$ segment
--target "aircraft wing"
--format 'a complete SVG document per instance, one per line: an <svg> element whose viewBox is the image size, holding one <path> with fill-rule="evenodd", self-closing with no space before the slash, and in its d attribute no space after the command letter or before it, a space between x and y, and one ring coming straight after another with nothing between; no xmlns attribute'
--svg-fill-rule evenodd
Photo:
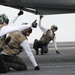
<svg viewBox="0 0 75 75"><path fill-rule="evenodd" d="M8 6L11 7L23 10L27 11L32 13L45 15L52 14L59 14L63 13L61 14L66 13L75 13L75 0L0 0L0 5Z"/></svg>

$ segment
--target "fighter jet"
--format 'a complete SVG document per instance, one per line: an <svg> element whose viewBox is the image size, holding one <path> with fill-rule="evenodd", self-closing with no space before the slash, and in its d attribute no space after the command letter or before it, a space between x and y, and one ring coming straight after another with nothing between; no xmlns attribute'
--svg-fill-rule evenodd
<svg viewBox="0 0 75 75"><path fill-rule="evenodd" d="M2 5L15 8L29 12L33 13L37 15L40 14L40 15L44 15L57 14L71 13L75 13L75 0L0 0L0 5Z"/></svg>

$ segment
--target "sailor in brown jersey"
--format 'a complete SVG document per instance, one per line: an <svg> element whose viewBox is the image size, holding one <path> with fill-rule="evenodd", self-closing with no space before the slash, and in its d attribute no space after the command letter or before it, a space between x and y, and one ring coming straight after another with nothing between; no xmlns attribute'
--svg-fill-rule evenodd
<svg viewBox="0 0 75 75"><path fill-rule="evenodd" d="M9 68L3 57L2 52L4 50L3 47L5 44L6 35L2 35L4 36L0 36L0 73L7 73L9 70ZM19 16L23 14L23 11L20 10L17 16L11 21L10 22L9 24L9 19L6 14L1 14L0 17L0 33L1 31L2 30L4 26L5 27L8 25L12 25L16 20Z"/></svg>
<svg viewBox="0 0 75 75"><path fill-rule="evenodd" d="M52 25L50 29L47 29L41 26L41 20L43 16L40 16L39 24L39 28L43 31L43 34L39 40L35 39L34 42L33 47L36 51L36 55L40 54L39 53L39 48L41 48L41 54L48 53L48 47L47 47L51 40L52 41L53 41L55 49L56 49L56 53L59 54L60 54L57 47L55 40L56 39L55 34L55 33L58 29L59 28L55 25Z"/></svg>
<svg viewBox="0 0 75 75"><path fill-rule="evenodd" d="M35 70L39 70L40 69L37 63L31 50L27 39L27 35L28 37L32 31L32 27L35 28L36 28L37 23L36 22L35 20L31 25L25 25L13 26L15 27L19 27L16 29L19 29L12 32L10 32L8 36L7 36L5 41L5 45L2 46L3 50L1 53L1 55L3 59L10 69L11 68L12 68L19 71L20 70L27 70L27 67L25 63L18 55L22 52L26 52L29 58L33 65Z"/></svg>

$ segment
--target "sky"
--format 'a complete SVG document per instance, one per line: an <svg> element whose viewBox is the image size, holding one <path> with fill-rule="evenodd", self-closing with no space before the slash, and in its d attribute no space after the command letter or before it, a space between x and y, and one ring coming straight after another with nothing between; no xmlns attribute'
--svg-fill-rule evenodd
<svg viewBox="0 0 75 75"><path fill-rule="evenodd" d="M72 14L63 14L49 15L44 15L44 16L41 22L42 26L49 29L52 25L56 25L58 27L58 31L54 32L56 33L56 42L71 42L75 41L75 13L70 13ZM16 25L20 25L21 24L24 22L26 22L30 24L36 19L37 19L37 24L39 21L39 15L37 15L24 11L24 14L17 19L15 23ZM19 10L14 8L3 6L0 5L0 14L6 14L8 17L10 21L16 16L19 11ZM39 40L43 33L40 29L38 25L36 29L33 28L33 32L32 33L28 38L29 42L32 43L33 43L35 39L38 39Z"/></svg>

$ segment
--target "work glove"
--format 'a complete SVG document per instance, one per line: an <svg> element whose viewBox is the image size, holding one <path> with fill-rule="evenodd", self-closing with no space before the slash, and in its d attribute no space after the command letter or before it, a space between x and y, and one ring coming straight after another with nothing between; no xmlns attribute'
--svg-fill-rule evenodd
<svg viewBox="0 0 75 75"><path fill-rule="evenodd" d="M40 19L44 18L43 17L43 15L40 15Z"/></svg>
<svg viewBox="0 0 75 75"><path fill-rule="evenodd" d="M35 28L37 27L37 23L35 22L38 20L36 20L32 23L32 27Z"/></svg>
<svg viewBox="0 0 75 75"><path fill-rule="evenodd" d="M37 66L33 69L37 70L40 70L39 66Z"/></svg>
<svg viewBox="0 0 75 75"><path fill-rule="evenodd" d="M61 53L57 50L56 49L56 54L60 54Z"/></svg>
<svg viewBox="0 0 75 75"><path fill-rule="evenodd" d="M23 15L23 11L21 9L18 14L18 16Z"/></svg>

